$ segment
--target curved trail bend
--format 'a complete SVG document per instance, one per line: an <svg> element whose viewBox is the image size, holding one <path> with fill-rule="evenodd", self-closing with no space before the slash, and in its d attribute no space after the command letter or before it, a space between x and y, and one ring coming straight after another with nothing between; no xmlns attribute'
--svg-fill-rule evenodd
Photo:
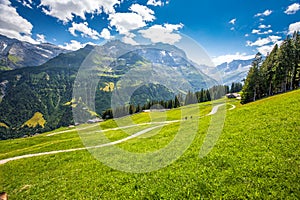
<svg viewBox="0 0 300 200"><path fill-rule="evenodd" d="M140 124L123 127L114 128L105 130L102 131L117 130L123 128L127 128L144 125L153 124L160 124L160 125L153 127L148 128L138 132L130 136L123 139L108 143L100 145L89 147L76 148L72 149L63 150L59 150L47 152L36 153L13 157L1 160L0 161L0 165L7 163L7 162L21 159L25 158L36 157L46 155L50 155L54 154L71 152L85 150L97 148L100 148L108 146L116 145L137 137L153 130L162 127L167 124L175 123L176 122L180 122L180 120L174 120L176 121L157 122ZM213 107L210 113L205 116L208 116L213 115L217 113L219 108L220 107L226 105L224 104L220 104ZM60 132L47 135L48 136L52 136L58 134L74 131L75 130L68 130L66 131L62 131ZM97 126L98 124L97 125L86 127L79 130L84 130L93 127ZM232 110L236 108L234 105L230 104L233 107L228 110Z"/></svg>

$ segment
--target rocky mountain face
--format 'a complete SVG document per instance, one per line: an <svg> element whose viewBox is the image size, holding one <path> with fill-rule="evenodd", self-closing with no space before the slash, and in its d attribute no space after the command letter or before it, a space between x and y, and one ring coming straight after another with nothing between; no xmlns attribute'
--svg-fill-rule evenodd
<svg viewBox="0 0 300 200"><path fill-rule="evenodd" d="M66 50L49 43L39 44L32 44L27 42L23 42L16 39L11 39L5 36L0 35L0 71L7 70L11 70L29 66L38 66L42 64L62 53L70 52Z"/></svg>
<svg viewBox="0 0 300 200"><path fill-rule="evenodd" d="M60 54L40 66L26 67L13 70L0 72L0 139L14 138L51 130L63 126L74 124L74 115L77 116L76 122L85 122L89 119L100 117L103 111L111 107L113 103L117 105L128 104L142 105L152 100L169 100L179 93L183 94L189 91L195 91L215 85L216 81L206 75L196 66L188 60L184 52L174 46L162 44L141 46L132 46L116 40L108 42L102 46L94 46L88 45L84 48L77 51ZM115 98L115 94L122 94ZM120 101L114 102L114 98ZM20 45L29 45L25 43Z"/></svg>

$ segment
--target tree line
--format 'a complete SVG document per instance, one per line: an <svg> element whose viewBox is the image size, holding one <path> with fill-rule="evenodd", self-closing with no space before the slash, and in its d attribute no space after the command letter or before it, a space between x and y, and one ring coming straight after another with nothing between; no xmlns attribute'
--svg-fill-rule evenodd
<svg viewBox="0 0 300 200"><path fill-rule="evenodd" d="M241 103L243 104L258 100L259 99L276 94L285 92L299 88L300 84L300 36L299 32L295 32L292 37L287 37L280 46L276 44L270 54L263 61L261 53L257 53L255 57L251 67L244 84Z"/></svg>
<svg viewBox="0 0 300 200"><path fill-rule="evenodd" d="M196 92L188 91L184 97L182 94L175 95L174 99L169 100L165 101L164 100L158 101L155 100L147 102L147 103L141 106L140 104L136 105L132 103L112 109L112 108L105 110L102 114L102 118L106 120L107 119L117 118L142 112L142 111L152 109L171 109L178 108L182 106L187 105L198 103L207 102L213 100L219 99L229 92L232 93L236 92L240 92L242 88L242 83L232 83L231 87L224 85L220 85L214 86L209 89L202 89Z"/></svg>

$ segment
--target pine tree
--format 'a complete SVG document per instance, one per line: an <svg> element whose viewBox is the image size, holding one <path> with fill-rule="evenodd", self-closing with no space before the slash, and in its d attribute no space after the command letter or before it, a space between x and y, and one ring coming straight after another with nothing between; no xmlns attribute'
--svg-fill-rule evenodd
<svg viewBox="0 0 300 200"><path fill-rule="evenodd" d="M261 75L265 78L261 79L263 80L263 85L262 89L263 89L265 94L269 96L273 94L274 82L274 77L276 70L276 61L278 54L278 45L276 44L270 54L266 59L262 65L261 70Z"/></svg>
<svg viewBox="0 0 300 200"><path fill-rule="evenodd" d="M261 85L261 82L259 70L261 65L262 57L261 58L261 53L257 53L251 67L249 72L245 81L245 84L242 91L242 98L241 103L244 104L256 100L258 95L259 95L259 89Z"/></svg>
<svg viewBox="0 0 300 200"><path fill-rule="evenodd" d="M174 108L176 108L180 107L180 103L178 98L179 97L175 96L174 104Z"/></svg>

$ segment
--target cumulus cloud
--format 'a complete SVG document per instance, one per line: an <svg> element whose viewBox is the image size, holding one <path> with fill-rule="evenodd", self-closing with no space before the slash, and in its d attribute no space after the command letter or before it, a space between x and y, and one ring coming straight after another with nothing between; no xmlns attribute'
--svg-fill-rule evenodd
<svg viewBox="0 0 300 200"><path fill-rule="evenodd" d="M237 19L235 18L229 21L230 24L235 25Z"/></svg>
<svg viewBox="0 0 300 200"><path fill-rule="evenodd" d="M258 13L254 16L257 17L268 16L272 14L274 12L271 10L267 10L262 13Z"/></svg>
<svg viewBox="0 0 300 200"><path fill-rule="evenodd" d="M22 4L22 5L31 9L33 9L31 5L32 4L32 0L17 0L18 2Z"/></svg>
<svg viewBox="0 0 300 200"><path fill-rule="evenodd" d="M289 25L289 34L292 34L296 31L300 31L300 21Z"/></svg>
<svg viewBox="0 0 300 200"><path fill-rule="evenodd" d="M108 19L110 20L110 25L115 27L117 31L121 34L127 34L132 30L133 30L147 26L146 25L146 24L142 17L139 14L135 13L113 13L115 14L111 14Z"/></svg>
<svg viewBox="0 0 300 200"><path fill-rule="evenodd" d="M32 34L32 30L33 26L30 22L19 15L16 9L11 4L9 0L1 0L0 3L0 34L6 35L7 36L11 38L15 38L19 40L26 41L32 43L37 43L31 36Z"/></svg>
<svg viewBox="0 0 300 200"><path fill-rule="evenodd" d="M160 42L169 44L173 44L181 40L181 35L175 32L182 28L183 28L183 24L165 24L163 25L154 25L149 28L145 30L140 30L139 33L145 38L149 39L154 43L158 43Z"/></svg>
<svg viewBox="0 0 300 200"><path fill-rule="evenodd" d="M263 31L263 32L259 29L253 29L252 32L252 34L264 35L269 34L274 32L270 29L270 30Z"/></svg>
<svg viewBox="0 0 300 200"><path fill-rule="evenodd" d="M63 0L41 0L40 6L41 6L44 13L51 16L56 18L66 23L67 22L72 21L74 16L77 16L85 20L85 16L87 13L92 14L104 12L108 14L110 13L114 13L115 12L114 5L119 5L121 0L82 0L78 1L68 0L61 1Z"/></svg>
<svg viewBox="0 0 300 200"><path fill-rule="evenodd" d="M259 27L260 29L264 29L271 28L271 25L267 25L261 24Z"/></svg>
<svg viewBox="0 0 300 200"><path fill-rule="evenodd" d="M80 32L82 37L89 37L95 40L99 39L100 35L97 31L92 29L88 27L88 23L87 22L81 23L77 23L73 22L72 25L73 26L69 28L69 31L73 36L77 36L76 32Z"/></svg>
<svg viewBox="0 0 300 200"><path fill-rule="evenodd" d="M147 5L158 6L163 6L163 2L160 0L148 0Z"/></svg>
<svg viewBox="0 0 300 200"><path fill-rule="evenodd" d="M101 37L105 39L108 40L112 38L110 31L106 28L105 28L101 31L100 36Z"/></svg>
<svg viewBox="0 0 300 200"><path fill-rule="evenodd" d="M269 39L274 43L278 42L278 40L279 42L282 37L278 36L271 35L270 37L269 35Z"/></svg>
<svg viewBox="0 0 300 200"><path fill-rule="evenodd" d="M233 61L234 60L248 60L254 58L255 55L247 55L246 53L242 53L238 52L235 54L229 54L216 57L212 59L214 63L216 66L226 62L229 63Z"/></svg>
<svg viewBox="0 0 300 200"><path fill-rule="evenodd" d="M276 42L280 41L281 37L280 36L270 35L272 36L268 36L267 38L258 38L255 42L247 41L247 46L257 46L261 47L271 43L278 43Z"/></svg>
<svg viewBox="0 0 300 200"><path fill-rule="evenodd" d="M74 51L84 47L88 44L92 45L96 45L95 44L88 42L90 43L87 43L83 44L75 40L71 40L70 43L64 43L64 45L59 45L59 47L69 50Z"/></svg>
<svg viewBox="0 0 300 200"><path fill-rule="evenodd" d="M128 44L135 45L139 45L139 43L137 43L134 39L136 35L132 33L128 33L130 34L125 35L122 39L123 42Z"/></svg>
<svg viewBox="0 0 300 200"><path fill-rule="evenodd" d="M256 41L254 42L247 41L247 45L250 46L263 46L270 43L272 41L268 38L262 38L264 39L260 38Z"/></svg>
<svg viewBox="0 0 300 200"><path fill-rule="evenodd" d="M281 40L279 41L276 42L276 43L269 45L262 46L257 48L257 51L261 53L262 55L267 56L273 49L276 44L280 46L283 41Z"/></svg>
<svg viewBox="0 0 300 200"><path fill-rule="evenodd" d="M45 43L46 41L45 37L46 39L45 35L41 34L37 34L36 37L37 37L36 41L40 43Z"/></svg>
<svg viewBox="0 0 300 200"><path fill-rule="evenodd" d="M131 11L138 14L142 17L144 21L153 21L155 19L154 12L154 11L145 6L137 4L133 4L129 9Z"/></svg>
<svg viewBox="0 0 300 200"><path fill-rule="evenodd" d="M294 14L298 11L300 10L300 4L299 3L295 3L289 6L288 7L285 12L285 13L289 15Z"/></svg>
<svg viewBox="0 0 300 200"><path fill-rule="evenodd" d="M138 4L134 4L128 9L133 12L123 13L114 13L110 14L108 20L110 20L110 25L116 27L116 30L121 34L128 34L130 31L145 27L147 25L146 22L151 22L155 19L154 12L154 11L144 6Z"/></svg>
<svg viewBox="0 0 300 200"><path fill-rule="evenodd" d="M265 56L269 54L267 53L270 53L274 47L275 43L276 44L280 45L282 42L282 37L273 35L272 35L265 38L260 38L255 41L256 42L247 41L247 46L255 46L257 50L258 51L264 55Z"/></svg>

